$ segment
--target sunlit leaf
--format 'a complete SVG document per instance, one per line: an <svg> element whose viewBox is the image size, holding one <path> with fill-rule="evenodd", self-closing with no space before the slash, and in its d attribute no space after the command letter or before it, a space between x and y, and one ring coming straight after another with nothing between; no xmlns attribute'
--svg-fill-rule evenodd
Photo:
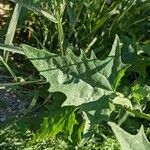
<svg viewBox="0 0 150 150"><path fill-rule="evenodd" d="M50 92L58 92L56 91L63 92L67 97L67 98L63 105L74 105L78 106L82 104L97 100L103 96L103 95L107 95L115 91L117 87L122 76L122 74L120 78L118 75L119 71L124 68L123 73L126 67L121 61L120 50L120 44L119 39L117 36L116 38L111 51L108 57L104 60L99 60L92 54L90 59L86 58L85 54L82 51L79 57L75 56L69 49L66 56L61 56L48 52L44 50L39 50L29 46L23 44L23 47L25 54L31 61L40 73L40 74L44 76L51 85L49 89Z"/></svg>
<svg viewBox="0 0 150 150"><path fill-rule="evenodd" d="M41 127L34 136L31 142L40 141L44 139L47 139L51 137L55 137L58 133L62 132L64 133L71 138L71 133L72 135L74 125L78 124L78 123L75 118L75 111L74 113L75 108L73 107L63 107L60 109L51 109L53 110L49 111L49 114L46 118L45 116L43 123L42 122Z"/></svg>
<svg viewBox="0 0 150 150"><path fill-rule="evenodd" d="M146 137L146 135L145 135L143 127L141 127L141 128L137 134L136 135L132 135L128 133L114 123L110 122L108 124L110 125L119 142L122 149L123 150L149 150L150 146L150 144Z"/></svg>
<svg viewBox="0 0 150 150"><path fill-rule="evenodd" d="M50 84L49 92L61 92L66 95L66 99L62 106L68 106L72 105L77 106L85 113L92 123L96 123L100 122L104 120L108 120L109 116L113 110L113 106L110 101L108 95L115 92L120 82L120 81L124 74L124 72L128 66L122 63L121 58L121 44L119 40L118 36L116 36L112 49L109 55L105 60L101 60L97 59L93 52L89 60L82 51L79 57L73 54L71 50L68 50L66 55L64 56L57 55L44 50L41 50L25 45L22 46L25 54L37 69L41 75L45 77Z"/></svg>

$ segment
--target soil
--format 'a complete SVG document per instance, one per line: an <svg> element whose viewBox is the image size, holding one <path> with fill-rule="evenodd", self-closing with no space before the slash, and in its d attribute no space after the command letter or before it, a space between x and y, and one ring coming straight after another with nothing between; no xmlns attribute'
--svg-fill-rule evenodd
<svg viewBox="0 0 150 150"><path fill-rule="evenodd" d="M16 89L9 88L5 89L0 88L0 121L2 122L9 118L13 117L15 117L13 116L18 117L18 115L24 112L27 107L29 102L25 99L25 96L17 93L16 90ZM8 77L4 75L4 71L3 73L1 69L0 72L0 84L3 83L12 82Z"/></svg>
<svg viewBox="0 0 150 150"><path fill-rule="evenodd" d="M15 117L13 116L18 117L19 114L23 113L29 104L30 103L26 100L25 95L21 94L21 93L19 94L18 95L19 91L13 87L7 88L2 88L1 85L3 83L12 83L13 81L11 77L9 75L7 76L5 72L0 68L0 122L2 122L8 119L8 118ZM10 1L6 0L0 0L0 30L2 30L4 25L6 25L7 20L8 16L8 13L11 9L10 5ZM0 36L0 39L4 37Z"/></svg>
<svg viewBox="0 0 150 150"><path fill-rule="evenodd" d="M1 103L0 114L0 121L5 121L5 120L14 116L18 117L18 114L23 113L21 112L25 111L27 104L27 103L15 94L13 90L0 90L0 99Z"/></svg>

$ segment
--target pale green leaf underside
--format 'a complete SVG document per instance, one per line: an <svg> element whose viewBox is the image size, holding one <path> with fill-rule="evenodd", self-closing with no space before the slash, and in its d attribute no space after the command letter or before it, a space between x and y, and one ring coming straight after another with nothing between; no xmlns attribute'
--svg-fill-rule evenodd
<svg viewBox="0 0 150 150"><path fill-rule="evenodd" d="M73 105L77 106L94 101L99 99L103 96L114 92L116 88L119 83L118 79L116 79L120 70L123 69L125 70L126 66L121 62L121 58L120 54L121 48L120 42L118 36L116 36L112 49L108 57L104 60L98 60L93 53L90 58L91 59L87 59L84 53L82 51L79 57L75 56L70 50L67 51L67 55L63 56L57 55L44 50L35 49L35 48L25 45L22 46L24 50L25 55L30 59L34 66L35 66L42 76L44 76L49 83L50 81L50 85L49 92L55 92L59 91L65 94L67 98L63 105Z"/></svg>
<svg viewBox="0 0 150 150"><path fill-rule="evenodd" d="M150 143L148 141L144 132L143 127L142 127L136 135L132 135L128 133L115 124L116 123L109 122L109 124L111 127L113 131L121 146L122 150L149 150L150 148Z"/></svg>

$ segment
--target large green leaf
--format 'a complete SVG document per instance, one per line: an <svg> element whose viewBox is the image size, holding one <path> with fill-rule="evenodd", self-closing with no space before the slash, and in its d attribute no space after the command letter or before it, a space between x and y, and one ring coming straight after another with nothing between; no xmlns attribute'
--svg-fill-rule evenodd
<svg viewBox="0 0 150 150"><path fill-rule="evenodd" d="M111 127L119 142L121 146L122 150L149 150L150 148L150 144L147 139L143 129L143 127L139 130L138 134L134 135L132 135L128 133L115 124L116 123L109 122L109 124Z"/></svg>
<svg viewBox="0 0 150 150"><path fill-rule="evenodd" d="M115 92L123 75L124 75L125 69L129 66L122 63L121 58L121 45L118 36L116 36L111 52L105 60L98 60L93 52L88 60L83 51L82 50L79 57L74 55L71 50L68 50L66 55L64 56L57 55L44 50L41 50L25 45L22 46L25 54L30 60L40 73L41 75L45 77L48 82L50 82L50 86L49 91L52 92L63 92L66 96L66 101L61 105L66 106L71 106L69 105L78 106L84 113L84 117L86 121L84 133L88 132L91 124L96 124L102 121L108 121L110 115L114 109L114 106L109 98L110 94Z"/></svg>
<svg viewBox="0 0 150 150"><path fill-rule="evenodd" d="M118 36L116 36L112 49L108 57L104 60L98 60L93 53L89 60L82 51L79 57L78 57L73 54L71 50L67 50L67 55L63 56L57 55L44 50L40 50L26 45L23 45L24 52L26 56L30 59L33 64L37 69L46 79L51 84L49 90L51 92L55 92L59 91L65 94L67 98L63 105L73 105L78 106L87 103L95 101L99 99L103 96L114 92L119 84L121 78L124 74L125 68L126 70L127 65L124 65L121 61L121 45Z"/></svg>

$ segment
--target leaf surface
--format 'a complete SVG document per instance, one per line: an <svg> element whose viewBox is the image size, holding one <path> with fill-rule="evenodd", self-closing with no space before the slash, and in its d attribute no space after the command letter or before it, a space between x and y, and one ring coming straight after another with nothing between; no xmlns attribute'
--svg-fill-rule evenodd
<svg viewBox="0 0 150 150"><path fill-rule="evenodd" d="M83 116L86 121L84 133L88 132L89 127L94 124L100 123L102 121L108 121L110 115L114 110L114 104L110 101L109 96L111 93L115 93L120 81L123 76L125 71L128 66L122 63L121 58L121 44L118 36L116 36L115 40L109 55L105 60L101 60L97 59L93 52L88 60L83 51L81 51L80 57L73 54L71 50L67 50L67 54L64 56L57 55L44 50L41 50L25 45L22 46L25 54L30 60L40 73L41 75L45 77L50 84L49 92L61 92L66 95L66 99L61 106L76 106L80 108L84 114Z"/></svg>
<svg viewBox="0 0 150 150"><path fill-rule="evenodd" d="M73 128L75 124L79 124L78 123L75 118L74 107L63 107L60 109L51 109L53 110L49 111L49 115L46 117L44 117L44 120L42 124L41 123L41 127L34 136L32 140L31 139L31 144L33 141L33 143L38 141L42 141L43 139L47 139L51 137L55 137L59 132L63 132L64 133L68 136L72 136L71 135L73 131Z"/></svg>
<svg viewBox="0 0 150 150"><path fill-rule="evenodd" d="M149 150L150 146L150 144L146 137L146 135L145 135L143 127L141 127L141 128L137 134L136 135L132 135L128 133L114 123L110 122L108 124L110 125L119 142L122 149L123 150Z"/></svg>
<svg viewBox="0 0 150 150"><path fill-rule="evenodd" d="M71 105L80 106L83 104L95 101L99 99L103 96L114 92L119 84L122 77L127 66L122 63L121 58L121 45L118 36L116 36L112 49L108 57L104 60L98 60L92 52L91 56L89 60L82 51L79 57L75 56L70 50L67 51L67 55L63 56L58 55L42 50L36 49L27 45L23 45L24 52L26 56L30 59L34 66L35 66L42 76L44 76L51 85L49 89L50 92L61 92L65 94L67 98L63 105L63 106L67 105Z"/></svg>

